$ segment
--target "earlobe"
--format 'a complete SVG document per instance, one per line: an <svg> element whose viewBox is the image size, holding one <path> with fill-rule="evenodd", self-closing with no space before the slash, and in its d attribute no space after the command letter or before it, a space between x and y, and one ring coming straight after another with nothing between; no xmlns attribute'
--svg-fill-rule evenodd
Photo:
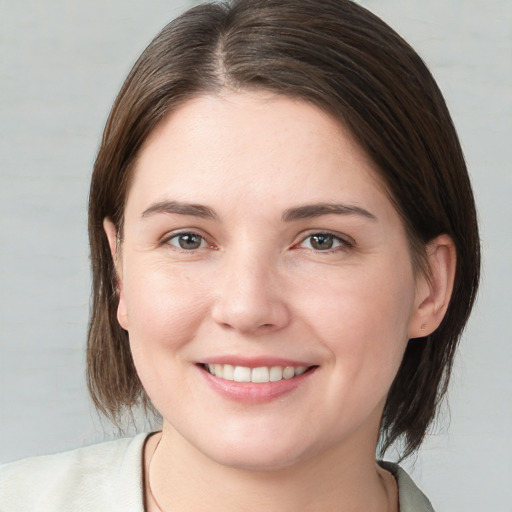
<svg viewBox="0 0 512 512"><path fill-rule="evenodd" d="M427 244L427 252L428 274L423 274L418 278L415 304L409 328L409 338L425 337L435 331L443 319L449 304L453 288L456 265L456 250L452 238L443 233Z"/></svg>
<svg viewBox="0 0 512 512"><path fill-rule="evenodd" d="M103 222L103 227L109 243L110 250L114 264L116 275L116 290L118 299L117 318L119 323L123 329L128 330L128 318L124 294L122 272L120 261L119 246L119 239L116 227L112 220L109 218L105 218Z"/></svg>

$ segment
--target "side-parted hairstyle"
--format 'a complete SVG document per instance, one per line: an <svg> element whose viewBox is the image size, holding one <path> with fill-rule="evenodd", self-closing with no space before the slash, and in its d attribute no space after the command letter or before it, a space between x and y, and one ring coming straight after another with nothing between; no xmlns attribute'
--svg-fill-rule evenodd
<svg viewBox="0 0 512 512"><path fill-rule="evenodd" d="M444 319L434 334L409 341L403 361L389 393L381 424L381 445L384 450L400 439L405 457L419 447L446 391L458 341L474 302L479 279L480 259L479 238L473 194L460 144L441 92L421 58L399 35L372 13L349 0L236 0L198 5L167 25L143 52L124 83L108 119L95 164L90 191L89 222L93 285L87 353L89 390L97 407L115 422L136 405L151 405L136 373L129 346L128 333L121 328L115 316L118 302L115 267L102 223L106 216L112 220L122 241L123 215L135 163L139 152L147 138L163 118L186 101L201 94L217 94L225 90L265 90L306 101L327 112L348 129L374 163L390 197L406 227L415 271L425 272L425 245L436 236L446 232L454 241L457 257L454 291Z"/></svg>

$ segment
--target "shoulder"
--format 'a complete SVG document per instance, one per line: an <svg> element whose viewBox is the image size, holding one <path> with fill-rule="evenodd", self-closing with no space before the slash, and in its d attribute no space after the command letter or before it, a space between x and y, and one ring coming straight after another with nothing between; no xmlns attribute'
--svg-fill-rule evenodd
<svg viewBox="0 0 512 512"><path fill-rule="evenodd" d="M107 510L112 511L139 512L143 511L142 476L142 451L147 434L141 434L131 439L123 439L99 444L55 455L29 458L0 467L0 511L5 512L63 512Z"/></svg>
<svg viewBox="0 0 512 512"><path fill-rule="evenodd" d="M427 497L423 493L416 485L409 475L399 466L393 463L380 461L379 465L393 474L397 482L399 495L400 512L435 512L431 504Z"/></svg>

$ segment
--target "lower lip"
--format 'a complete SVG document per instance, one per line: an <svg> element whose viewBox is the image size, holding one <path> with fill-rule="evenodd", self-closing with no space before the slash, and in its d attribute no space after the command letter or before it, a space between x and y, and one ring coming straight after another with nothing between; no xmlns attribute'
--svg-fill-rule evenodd
<svg viewBox="0 0 512 512"><path fill-rule="evenodd" d="M212 389L221 395L233 401L249 404L256 404L269 402L291 392L305 383L315 371L316 367L311 368L299 376L274 382L262 383L239 382L227 380L216 377L200 366L198 366L198 369Z"/></svg>

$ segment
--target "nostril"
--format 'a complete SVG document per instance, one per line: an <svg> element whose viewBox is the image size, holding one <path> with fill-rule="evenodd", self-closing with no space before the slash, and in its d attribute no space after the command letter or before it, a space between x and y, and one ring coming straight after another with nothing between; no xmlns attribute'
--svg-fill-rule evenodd
<svg viewBox="0 0 512 512"><path fill-rule="evenodd" d="M243 293L238 289L233 290L227 289L220 293L215 299L211 312L212 318L218 325L227 330L233 329L238 331L253 332L259 330L266 333L272 330L281 328L289 323L289 311L282 297L277 294L272 295L271 291L265 287L262 291L266 293L260 293L261 290L248 290Z"/></svg>

